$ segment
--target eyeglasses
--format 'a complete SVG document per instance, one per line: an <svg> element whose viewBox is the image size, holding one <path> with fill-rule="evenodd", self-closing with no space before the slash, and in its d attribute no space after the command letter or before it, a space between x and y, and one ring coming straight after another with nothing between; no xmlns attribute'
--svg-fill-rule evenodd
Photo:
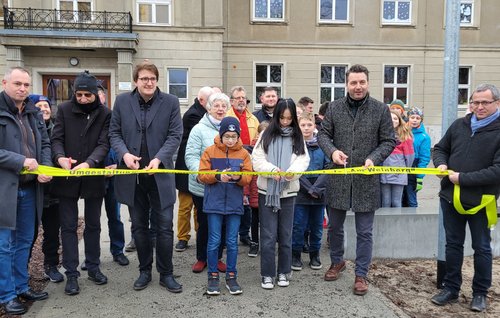
<svg viewBox="0 0 500 318"><path fill-rule="evenodd" d="M246 100L246 97L242 96L238 97L233 97L230 99L237 100Z"/></svg>
<svg viewBox="0 0 500 318"><path fill-rule="evenodd" d="M238 135L232 136L228 135L224 134L226 135L223 135L223 139L226 140L237 140L239 138Z"/></svg>
<svg viewBox="0 0 500 318"><path fill-rule="evenodd" d="M77 98L80 98L84 96L87 98L91 98L93 94L91 93L80 93L76 92L75 94Z"/></svg>
<svg viewBox="0 0 500 318"><path fill-rule="evenodd" d="M152 82L150 83L154 83L158 80L157 79L156 77L140 77L142 78L138 78L142 83L146 84L150 81Z"/></svg>
<svg viewBox="0 0 500 318"><path fill-rule="evenodd" d="M497 101L498 100L493 100L491 101L471 101L470 104L474 106L480 106L480 105L484 106L488 106L493 103Z"/></svg>

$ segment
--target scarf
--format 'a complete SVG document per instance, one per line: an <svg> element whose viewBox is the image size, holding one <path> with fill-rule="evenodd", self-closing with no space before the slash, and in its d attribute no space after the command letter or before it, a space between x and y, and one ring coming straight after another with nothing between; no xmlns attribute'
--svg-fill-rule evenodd
<svg viewBox="0 0 500 318"><path fill-rule="evenodd" d="M220 126L221 122L222 121L218 120L209 114L207 112L207 117L209 121L216 129L218 131L220 130Z"/></svg>
<svg viewBox="0 0 500 318"><path fill-rule="evenodd" d="M306 146L309 147L314 147L318 146L318 139L316 134L314 135L313 135L312 139L308 140L305 140Z"/></svg>
<svg viewBox="0 0 500 318"><path fill-rule="evenodd" d="M496 112L489 116L483 119L479 120L477 118L475 114L473 114L471 118L471 121L472 137L478 129L485 127L497 119L500 115L500 112L497 108Z"/></svg>
<svg viewBox="0 0 500 318"><path fill-rule="evenodd" d="M240 123L240 137L244 145L250 145L250 137L248 125L246 117L246 110L241 113L233 107L233 110L236 116L238 116L238 119Z"/></svg>
<svg viewBox="0 0 500 318"><path fill-rule="evenodd" d="M292 140L293 129L290 127L281 128L281 136L274 138L269 145L267 157L268 161L278 167L283 171L286 171L290 165L293 147ZM274 212L278 212L281 208L280 197L283 191L289 188L289 181L285 181L283 180L277 181L270 177L267 181L267 189L265 203L266 207L272 207Z"/></svg>

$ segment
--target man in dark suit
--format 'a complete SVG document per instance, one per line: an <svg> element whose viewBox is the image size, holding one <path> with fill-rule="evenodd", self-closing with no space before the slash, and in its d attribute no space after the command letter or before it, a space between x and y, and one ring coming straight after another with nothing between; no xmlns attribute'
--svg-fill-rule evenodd
<svg viewBox="0 0 500 318"><path fill-rule="evenodd" d="M191 212L194 208L195 229L197 229L196 214L197 212L194 206L191 194L189 191L187 174L176 174L175 179L176 187L178 191L179 206L178 210L177 227L177 236L179 241L175 246L175 250L179 252L186 250L190 236L191 226L190 228ZM183 126L183 132L182 141L178 151L175 167L176 170L187 170L184 156L185 156L186 147L189 134L193 127L197 124L207 111L205 107L209 97L213 92L213 88L206 86L200 89L194 102L184 114L182 118Z"/></svg>
<svg viewBox="0 0 500 318"><path fill-rule="evenodd" d="M118 157L119 166L135 170L141 169L148 170L161 168L173 169L173 155L179 146L182 135L182 123L178 98L161 92L157 86L159 75L158 68L147 60L135 66L133 77L136 87L132 92L120 94L117 98L114 105L110 128L110 142ZM115 189L117 200L122 203L128 205L132 221L132 233L138 253L140 274L134 285L134 290L143 290L151 280L153 257L153 249L149 232L150 215L156 218L157 233L156 240L156 266L160 276L160 285L165 287L168 291L177 293L182 291L182 285L176 282L173 275L172 253L173 249L173 208L176 198L175 193L174 178L173 174L130 174L132 175L116 176Z"/></svg>

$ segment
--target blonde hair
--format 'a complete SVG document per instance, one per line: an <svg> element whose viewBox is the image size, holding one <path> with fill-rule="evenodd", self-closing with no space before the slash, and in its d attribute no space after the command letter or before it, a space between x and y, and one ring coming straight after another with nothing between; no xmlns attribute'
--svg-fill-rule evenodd
<svg viewBox="0 0 500 318"><path fill-rule="evenodd" d="M298 120L299 124L301 120L308 120L313 122L314 123L315 121L313 113L307 112L304 111L299 117Z"/></svg>
<svg viewBox="0 0 500 318"><path fill-rule="evenodd" d="M259 134L266 129L269 125L269 121L265 120L261 122L258 127L258 132Z"/></svg>
<svg viewBox="0 0 500 318"><path fill-rule="evenodd" d="M397 116L399 124L395 129L396 135L397 133L397 138L402 142L403 142L409 139L413 139L413 136L411 130L406 124L406 123L402 118L400 113L399 110L390 110L391 114L393 114Z"/></svg>

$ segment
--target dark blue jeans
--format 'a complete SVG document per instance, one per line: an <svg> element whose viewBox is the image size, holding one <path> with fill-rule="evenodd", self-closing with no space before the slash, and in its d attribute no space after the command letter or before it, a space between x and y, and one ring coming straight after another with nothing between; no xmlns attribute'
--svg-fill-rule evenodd
<svg viewBox="0 0 500 318"><path fill-rule="evenodd" d="M252 223L252 210L250 206L248 205L244 205L244 213L241 217L240 227L239 228L239 233L240 239L246 239L250 238L250 230Z"/></svg>
<svg viewBox="0 0 500 318"><path fill-rule="evenodd" d="M219 257L219 253L222 239L223 223L225 223L226 252L227 256L227 267L226 274L232 273L237 274L236 263L237 265L238 247L238 230L240 227L240 222L241 216L236 214L225 215L216 213L207 213L208 229L207 257L208 263L208 272L209 278L211 273L218 273L217 265Z"/></svg>
<svg viewBox="0 0 500 318"><path fill-rule="evenodd" d="M192 194L193 202L197 210L197 215L198 229L196 233L196 257L198 261L207 262L207 255L208 233L208 224L207 213L203 213L203 198ZM222 258L224 244L220 244L218 259ZM221 231L222 235L221 242L225 242L225 231Z"/></svg>
<svg viewBox="0 0 500 318"><path fill-rule="evenodd" d="M123 253L123 249L125 244L124 231L124 226L121 220L120 211L120 203L117 202L116 197L114 191L114 176L106 180L107 185L106 194L104 198L105 208L108 220L108 224L110 243L110 251L113 256Z"/></svg>
<svg viewBox="0 0 500 318"><path fill-rule="evenodd" d="M25 188L19 187L17 198L17 211L2 211L2 213L16 213L16 229L0 228L0 303L4 303L14 299L17 295L25 292L29 289L28 282L28 260L33 239L35 226L36 192L34 182Z"/></svg>
<svg viewBox="0 0 500 318"><path fill-rule="evenodd" d="M444 280L445 288L454 293L459 293L462 282L462 276L461 272L463 261L463 249L466 233L466 225L468 222L471 235L472 245L474 252L474 275L472 285L473 295L486 295L491 286L492 276L492 252L490 244L491 238L490 231L487 226L487 217L484 209L473 215L463 215L458 213L454 208L452 204L441 198L440 202L443 213L443 218L446 237L446 274Z"/></svg>
<svg viewBox="0 0 500 318"><path fill-rule="evenodd" d="M306 205L296 204L294 210L294 218L292 240L292 250L301 252L304 245L304 234L306 230L310 230L309 239L310 251L315 252L320 250L323 231L323 217L324 205Z"/></svg>
<svg viewBox="0 0 500 318"><path fill-rule="evenodd" d="M357 239L356 246L355 275L357 276L366 277L368 272L372 257L373 241L372 233L374 217L375 211L369 212L355 212L355 219ZM347 211L329 208L329 227L330 249L330 256L332 264L338 264L343 260L344 252L344 223Z"/></svg>

